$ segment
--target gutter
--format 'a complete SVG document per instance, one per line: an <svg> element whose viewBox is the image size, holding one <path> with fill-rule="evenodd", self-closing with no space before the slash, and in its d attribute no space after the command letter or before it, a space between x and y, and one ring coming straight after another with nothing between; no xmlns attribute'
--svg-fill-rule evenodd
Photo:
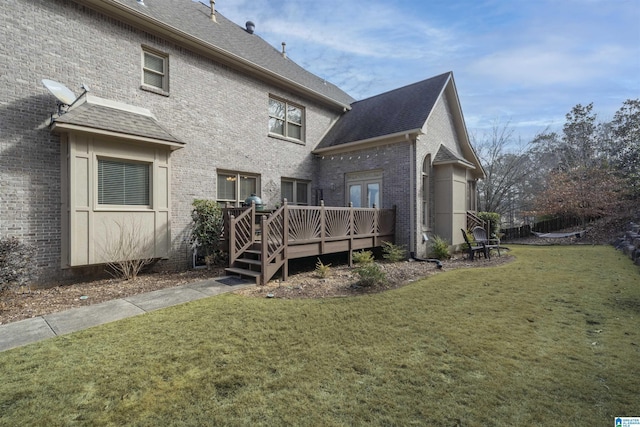
<svg viewBox="0 0 640 427"><path fill-rule="evenodd" d="M199 53L216 60L226 65L246 72L267 82L275 84L289 90L293 89L300 93L325 104L346 111L351 109L350 105L340 102L287 78L234 54L167 24L141 13L135 9L112 0L73 0L77 3L89 6L95 10L133 25L148 32L161 35L190 47Z"/></svg>
<svg viewBox="0 0 640 427"><path fill-rule="evenodd" d="M124 133L101 129L65 123L61 123L54 121L51 125L51 131L54 133L58 133L63 131L70 132L70 131L88 133L94 135L100 135L113 138L117 138L132 141L159 145L167 147L172 151L173 151L183 148L186 144L171 141Z"/></svg>
<svg viewBox="0 0 640 427"><path fill-rule="evenodd" d="M410 140L411 137L416 137L423 134L422 128L398 132L391 134L379 136L357 141L350 142L328 147L320 148L312 151L312 154L321 155L334 154L338 154L359 149L371 148L392 143Z"/></svg>

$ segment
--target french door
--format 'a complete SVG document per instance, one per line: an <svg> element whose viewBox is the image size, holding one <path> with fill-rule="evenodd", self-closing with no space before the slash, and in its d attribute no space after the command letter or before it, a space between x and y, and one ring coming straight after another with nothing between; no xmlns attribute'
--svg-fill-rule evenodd
<svg viewBox="0 0 640 427"><path fill-rule="evenodd" d="M381 172L368 172L366 173L361 173L351 174L347 176L347 191L348 201L355 207L381 207Z"/></svg>

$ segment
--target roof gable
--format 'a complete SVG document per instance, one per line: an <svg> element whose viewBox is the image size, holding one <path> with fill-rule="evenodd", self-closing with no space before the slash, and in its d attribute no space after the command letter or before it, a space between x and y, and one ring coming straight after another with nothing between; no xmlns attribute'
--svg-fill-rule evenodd
<svg viewBox="0 0 640 427"><path fill-rule="evenodd" d="M433 165L455 164L459 164L471 169L475 169L474 165L465 159L459 156L453 152L444 145L441 145L433 161Z"/></svg>
<svg viewBox="0 0 640 427"><path fill-rule="evenodd" d="M318 145L317 149L328 148L352 142L359 141L406 132L416 131L422 128L451 76L451 71L428 79L351 104L352 109L343 114Z"/></svg>

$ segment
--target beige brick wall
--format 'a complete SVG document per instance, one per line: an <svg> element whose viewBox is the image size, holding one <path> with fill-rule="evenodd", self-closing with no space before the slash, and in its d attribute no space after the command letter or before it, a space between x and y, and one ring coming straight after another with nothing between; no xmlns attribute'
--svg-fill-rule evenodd
<svg viewBox="0 0 640 427"><path fill-rule="evenodd" d="M410 237L408 232L410 228L410 201L411 193L408 179L411 163L413 144L406 141L342 154L318 156L319 170L318 187L321 187L326 205L346 206L347 202L346 191L346 177L348 173L382 169L382 208L391 208L396 207L396 244L408 246Z"/></svg>
<svg viewBox="0 0 640 427"><path fill-rule="evenodd" d="M148 34L65 0L9 0L0 9L0 111L0 235L15 235L37 246L38 254L34 264L41 276L61 277L67 274L60 269L61 233L60 140L50 133L44 122L55 109L55 100L41 84L43 77L59 81L80 95L80 83L86 83L94 95L150 109L164 127L186 143L186 147L173 153L171 182L172 236L170 260L162 263L161 268L185 268L191 258L186 244L192 201L196 198L216 198L216 168L261 174L263 200L271 206L280 199L280 177L314 180L314 164L311 152L337 114L323 106L262 82ZM297 144L268 136L268 97L270 93L306 107L306 144ZM140 89L141 45L149 46L169 55L170 93L168 97Z"/></svg>

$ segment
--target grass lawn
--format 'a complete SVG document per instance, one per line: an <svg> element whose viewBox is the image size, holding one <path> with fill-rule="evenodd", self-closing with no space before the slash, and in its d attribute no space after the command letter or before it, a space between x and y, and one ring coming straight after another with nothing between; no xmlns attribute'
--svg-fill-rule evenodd
<svg viewBox="0 0 640 427"><path fill-rule="evenodd" d="M345 426L349 425L526 426L613 426L615 416L640 416L640 273L627 257L607 246L585 246L512 247L517 260L501 267L447 271L387 293L350 298L310 300L254 299L231 295L209 298L0 353L0 426L130 425L151 426L270 425Z"/></svg>

